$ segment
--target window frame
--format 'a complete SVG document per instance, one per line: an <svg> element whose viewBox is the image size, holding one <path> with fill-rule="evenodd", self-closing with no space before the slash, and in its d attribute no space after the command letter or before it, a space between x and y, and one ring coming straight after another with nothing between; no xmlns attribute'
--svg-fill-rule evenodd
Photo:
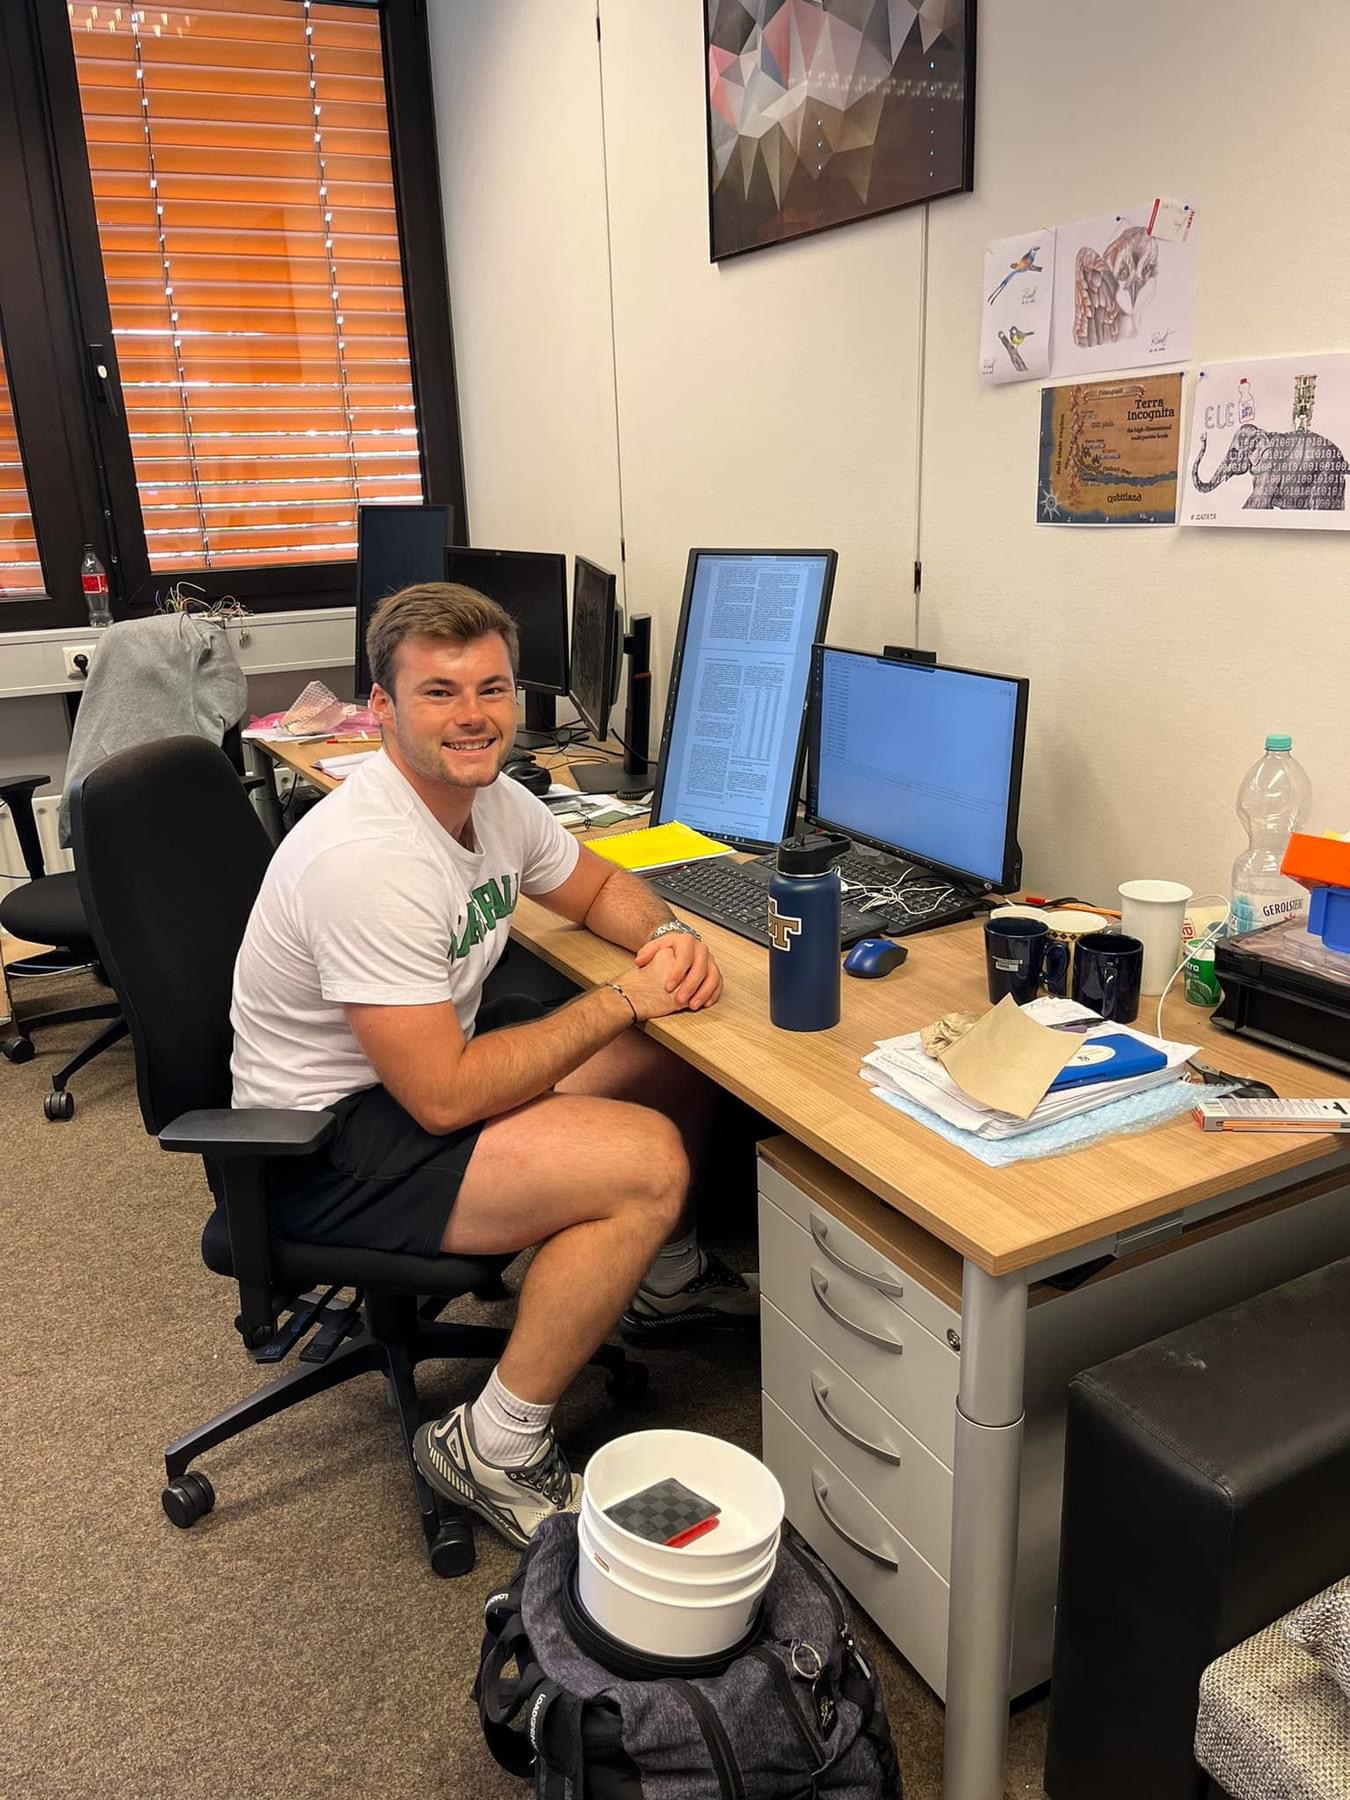
<svg viewBox="0 0 1350 1800"><path fill-rule="evenodd" d="M7 80L16 104L13 122L0 128L0 201L10 189L20 214L24 248L9 271L0 263L0 304L8 345L24 367L23 397L11 371L11 384L48 594L0 603L0 631L87 624L78 578L79 550L91 541L109 569L115 617L142 616L153 610L154 591L178 579L194 583L210 600L231 593L256 613L355 605L355 561L152 572L150 567L130 439L127 432L67 8L42 0L0 0L0 99ZM424 495L428 502L451 505L459 541L467 541L468 526L425 0L325 0L379 14L404 296ZM18 312L18 343L10 308Z"/></svg>

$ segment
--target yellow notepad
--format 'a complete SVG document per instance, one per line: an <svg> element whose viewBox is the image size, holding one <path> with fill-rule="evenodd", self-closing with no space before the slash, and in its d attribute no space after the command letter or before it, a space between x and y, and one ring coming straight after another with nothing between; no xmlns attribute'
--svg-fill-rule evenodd
<svg viewBox="0 0 1350 1800"><path fill-rule="evenodd" d="M589 847L599 855L630 871L642 872L688 862L731 854L731 849L678 822L671 822L657 827L621 832L607 837L588 840Z"/></svg>

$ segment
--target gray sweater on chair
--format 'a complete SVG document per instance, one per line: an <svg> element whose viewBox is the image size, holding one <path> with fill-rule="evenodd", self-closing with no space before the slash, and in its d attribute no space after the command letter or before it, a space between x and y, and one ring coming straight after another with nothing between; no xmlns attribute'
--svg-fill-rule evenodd
<svg viewBox="0 0 1350 1800"><path fill-rule="evenodd" d="M247 684L223 628L197 617L179 612L117 623L100 633L73 730L59 819L60 844L70 846L69 795L73 781L122 749L167 737L195 734L219 745L226 731L241 719L247 704Z"/></svg>

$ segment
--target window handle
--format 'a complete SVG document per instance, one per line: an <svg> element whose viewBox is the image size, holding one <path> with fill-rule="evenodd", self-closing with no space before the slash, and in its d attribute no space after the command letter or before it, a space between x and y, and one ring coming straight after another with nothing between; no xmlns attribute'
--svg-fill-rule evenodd
<svg viewBox="0 0 1350 1800"><path fill-rule="evenodd" d="M121 413L120 401L109 358L109 354L102 344L89 344L89 350L93 375L98 394L112 418L118 418Z"/></svg>

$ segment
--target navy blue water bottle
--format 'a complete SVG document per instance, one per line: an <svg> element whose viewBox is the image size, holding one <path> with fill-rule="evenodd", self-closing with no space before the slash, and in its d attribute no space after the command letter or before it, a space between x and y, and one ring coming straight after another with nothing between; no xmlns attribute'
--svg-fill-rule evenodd
<svg viewBox="0 0 1350 1800"><path fill-rule="evenodd" d="M829 861L843 848L843 840L835 833L813 831L779 844L776 868L770 880L768 904L770 1021L785 1030L808 1031L828 1029L840 1018L840 877Z"/></svg>

